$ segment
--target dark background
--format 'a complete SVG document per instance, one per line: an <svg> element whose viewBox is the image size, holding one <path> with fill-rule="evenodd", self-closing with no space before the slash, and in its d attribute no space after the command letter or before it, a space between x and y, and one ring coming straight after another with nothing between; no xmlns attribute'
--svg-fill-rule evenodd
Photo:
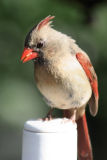
<svg viewBox="0 0 107 160"><path fill-rule="evenodd" d="M54 28L60 31L72 36L76 40L80 47L86 51L90 57L97 73L99 81L99 89L100 95L99 110L98 115L94 118L90 116L88 109L87 110L87 116L90 134L91 137L94 155L94 160L106 160L107 158L107 115L107 99L106 95L107 89L107 26L107 2L103 0L53 0L29 0L31 1L23 0L0 0L0 160L17 160L21 159L21 154L22 132L23 126L25 121L34 118L43 117L47 114L48 109L36 87L33 76L33 63L31 62L24 64L20 63L20 57L22 53L23 49L24 40L27 33L32 26L38 23L42 19L47 16L51 14L57 17L53 20Z"/></svg>

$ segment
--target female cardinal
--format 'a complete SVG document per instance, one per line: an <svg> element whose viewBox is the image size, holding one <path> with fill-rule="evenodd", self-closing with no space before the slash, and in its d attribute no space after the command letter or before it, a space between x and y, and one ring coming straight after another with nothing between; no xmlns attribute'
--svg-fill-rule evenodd
<svg viewBox="0 0 107 160"><path fill-rule="evenodd" d="M91 145L85 116L85 108L88 102L89 106L90 112L94 117L96 115L98 108L98 99L99 97L98 92L98 88L97 77L93 67L88 56L75 42L72 38L62 33L55 30L51 27L51 21L49 21L55 17L53 16L48 16L37 25L33 27L26 37L25 42L25 47L21 59L24 62L34 59L34 73L37 86L40 91L45 98L46 102L49 106L65 110L65 115L68 117L74 117L77 122L78 128L78 152L79 160L93 160Z"/></svg>

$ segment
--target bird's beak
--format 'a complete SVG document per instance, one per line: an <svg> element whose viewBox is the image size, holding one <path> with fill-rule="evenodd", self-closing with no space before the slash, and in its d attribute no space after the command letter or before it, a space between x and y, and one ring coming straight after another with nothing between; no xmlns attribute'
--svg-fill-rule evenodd
<svg viewBox="0 0 107 160"><path fill-rule="evenodd" d="M23 63L38 57L38 53L36 52L32 49L28 48L24 48L24 50L21 57L21 61L23 61Z"/></svg>

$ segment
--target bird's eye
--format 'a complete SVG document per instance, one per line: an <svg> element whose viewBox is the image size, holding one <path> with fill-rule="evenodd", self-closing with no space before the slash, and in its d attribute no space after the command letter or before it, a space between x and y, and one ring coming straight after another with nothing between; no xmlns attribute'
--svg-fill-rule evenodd
<svg viewBox="0 0 107 160"><path fill-rule="evenodd" d="M42 48L43 46L43 42L39 42L38 44L37 42L37 48Z"/></svg>

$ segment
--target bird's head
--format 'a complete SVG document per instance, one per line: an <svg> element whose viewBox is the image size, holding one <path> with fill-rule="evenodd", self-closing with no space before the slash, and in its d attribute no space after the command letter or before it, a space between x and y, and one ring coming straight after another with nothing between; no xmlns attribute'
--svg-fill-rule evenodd
<svg viewBox="0 0 107 160"><path fill-rule="evenodd" d="M59 37L58 35L62 33L58 32L51 27L51 23L53 22L49 20L51 20L55 17L53 16L49 16L47 17L43 20L36 26L32 28L30 32L28 33L26 37L25 42L24 50L22 54L21 59L23 62L23 63L28 61L31 60L39 59L41 57L48 59L48 57L52 57L52 53L53 55L57 49L60 45L57 44L59 43L58 38Z"/></svg>

